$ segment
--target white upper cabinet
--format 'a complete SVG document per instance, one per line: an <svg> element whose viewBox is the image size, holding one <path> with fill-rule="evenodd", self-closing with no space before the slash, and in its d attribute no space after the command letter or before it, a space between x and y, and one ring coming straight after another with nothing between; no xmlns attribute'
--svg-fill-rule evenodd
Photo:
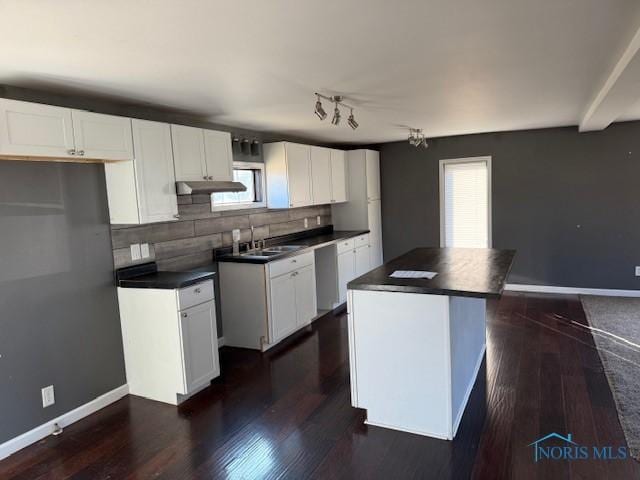
<svg viewBox="0 0 640 480"><path fill-rule="evenodd" d="M378 200L381 198L380 185L379 156L379 152L376 151L366 150L366 174L367 200Z"/></svg>
<svg viewBox="0 0 640 480"><path fill-rule="evenodd" d="M233 180L233 158L231 148L231 135L227 132L222 132L179 125L171 125L171 129L175 168L176 181L201 181L206 180L229 181Z"/></svg>
<svg viewBox="0 0 640 480"><path fill-rule="evenodd" d="M171 134L173 149L175 172L176 181L200 181L208 179L206 162L203 129L179 125L171 125Z"/></svg>
<svg viewBox="0 0 640 480"><path fill-rule="evenodd" d="M264 154L266 169L267 193L268 208L293 208L311 205L318 205L343 202L347 202L347 173L345 157L345 152L339 150L286 142L264 144Z"/></svg>
<svg viewBox="0 0 640 480"><path fill-rule="evenodd" d="M127 118L65 108L19 101L0 99L0 154L40 157L112 160L116 161L131 160L133 156L131 120Z"/></svg>
<svg viewBox="0 0 640 480"><path fill-rule="evenodd" d="M0 99L0 154L7 155L56 157L60 158L73 157L75 152L71 109L46 105L4 99Z"/></svg>
<svg viewBox="0 0 640 480"><path fill-rule="evenodd" d="M327 204L333 201L332 186L332 168L331 153L330 149L322 147L310 146L312 177L312 191L314 204Z"/></svg>
<svg viewBox="0 0 640 480"><path fill-rule="evenodd" d="M135 159L135 173L141 223L148 223L172 220L176 219L178 212L170 128L168 124L142 120L132 119Z"/></svg>
<svg viewBox="0 0 640 480"><path fill-rule="evenodd" d="M75 143L75 155L83 157L110 160L133 160L132 130L130 118L73 110L72 114L73 128Z"/></svg>
<svg viewBox="0 0 640 480"><path fill-rule="evenodd" d="M313 204L312 188L311 146L298 144L286 142L264 144L264 151L267 191L267 207L272 208L292 208L306 206Z"/></svg>
<svg viewBox="0 0 640 480"><path fill-rule="evenodd" d="M205 153L208 179L218 181L233 181L233 159L231 143L231 134L227 132L223 132L211 130L203 130L204 135Z"/></svg>
<svg viewBox="0 0 640 480"><path fill-rule="evenodd" d="M289 185L290 207L300 207L312 204L311 169L310 147L306 145L292 144L287 144L286 153L286 158L288 178Z"/></svg>
<svg viewBox="0 0 640 480"><path fill-rule="evenodd" d="M345 155L345 151L334 149L330 149L331 171L331 177L332 195L331 202L334 203L346 202L348 200L347 185L347 177Z"/></svg>

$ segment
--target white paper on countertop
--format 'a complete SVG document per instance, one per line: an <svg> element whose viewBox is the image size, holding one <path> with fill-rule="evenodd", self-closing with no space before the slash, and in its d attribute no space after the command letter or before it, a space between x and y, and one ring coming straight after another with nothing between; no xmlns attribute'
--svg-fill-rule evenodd
<svg viewBox="0 0 640 480"><path fill-rule="evenodd" d="M392 278L420 278L433 279L437 274L436 272L424 271L406 270L396 270L389 276Z"/></svg>

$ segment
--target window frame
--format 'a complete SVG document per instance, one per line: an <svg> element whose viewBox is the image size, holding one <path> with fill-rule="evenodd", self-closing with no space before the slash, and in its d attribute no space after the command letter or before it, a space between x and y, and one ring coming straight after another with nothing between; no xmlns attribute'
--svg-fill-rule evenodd
<svg viewBox="0 0 640 480"><path fill-rule="evenodd" d="M214 194L211 194L211 212L260 208L266 207L267 202L266 199L265 172L265 165L261 162L239 162L233 161L232 170L254 170L258 172L256 180L254 173L256 201L250 202L219 204L214 203Z"/></svg>
<svg viewBox="0 0 640 480"><path fill-rule="evenodd" d="M440 232L440 245L443 249L446 243L445 222L445 194L444 190L445 180L445 165L452 164L476 163L483 162L487 164L487 204L488 208L487 217L487 226L488 230L487 234L488 248L493 248L492 233L492 156L479 156L477 157L470 157L450 159L443 159L439 161L439 194Z"/></svg>

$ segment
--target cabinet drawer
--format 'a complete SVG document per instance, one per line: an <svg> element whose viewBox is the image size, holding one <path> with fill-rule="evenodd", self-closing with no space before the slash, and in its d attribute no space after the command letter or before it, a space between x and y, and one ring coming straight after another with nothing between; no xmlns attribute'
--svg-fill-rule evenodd
<svg viewBox="0 0 640 480"><path fill-rule="evenodd" d="M299 268L310 265L314 263L314 251L309 252L269 263L269 277L273 278L286 273L291 272Z"/></svg>
<svg viewBox="0 0 640 480"><path fill-rule="evenodd" d="M342 240L337 243L337 253L339 254L349 250L353 250L355 248L354 245L354 240L355 239L351 238L346 240Z"/></svg>
<svg viewBox="0 0 640 480"><path fill-rule="evenodd" d="M214 298L214 293L213 280L208 280L188 287L184 287L178 291L178 304L180 311L205 302L210 301Z"/></svg>
<svg viewBox="0 0 640 480"><path fill-rule="evenodd" d="M357 237L354 240L354 245L356 249L363 246L368 246L369 244L369 234L365 234Z"/></svg>

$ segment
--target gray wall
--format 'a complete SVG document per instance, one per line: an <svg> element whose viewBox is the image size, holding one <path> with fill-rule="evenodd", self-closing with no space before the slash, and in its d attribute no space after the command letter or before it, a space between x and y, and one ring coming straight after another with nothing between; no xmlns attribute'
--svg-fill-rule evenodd
<svg viewBox="0 0 640 480"><path fill-rule="evenodd" d="M580 133L573 127L449 137L430 140L428 149L417 149L403 142L380 145L381 159L383 235L386 260L417 246L439 245L439 180L438 161L442 159L491 155L492 159L493 246L497 248L515 248L517 253L509 283L620 289L640 289L640 278L634 276L634 267L640 263L640 121L614 124L602 132Z"/></svg>
<svg viewBox="0 0 640 480"><path fill-rule="evenodd" d="M0 168L0 443L31 429L126 383L116 293L113 283L113 264L104 175L102 165L2 161ZM54 384L56 400L55 405L42 409L41 388Z"/></svg>

